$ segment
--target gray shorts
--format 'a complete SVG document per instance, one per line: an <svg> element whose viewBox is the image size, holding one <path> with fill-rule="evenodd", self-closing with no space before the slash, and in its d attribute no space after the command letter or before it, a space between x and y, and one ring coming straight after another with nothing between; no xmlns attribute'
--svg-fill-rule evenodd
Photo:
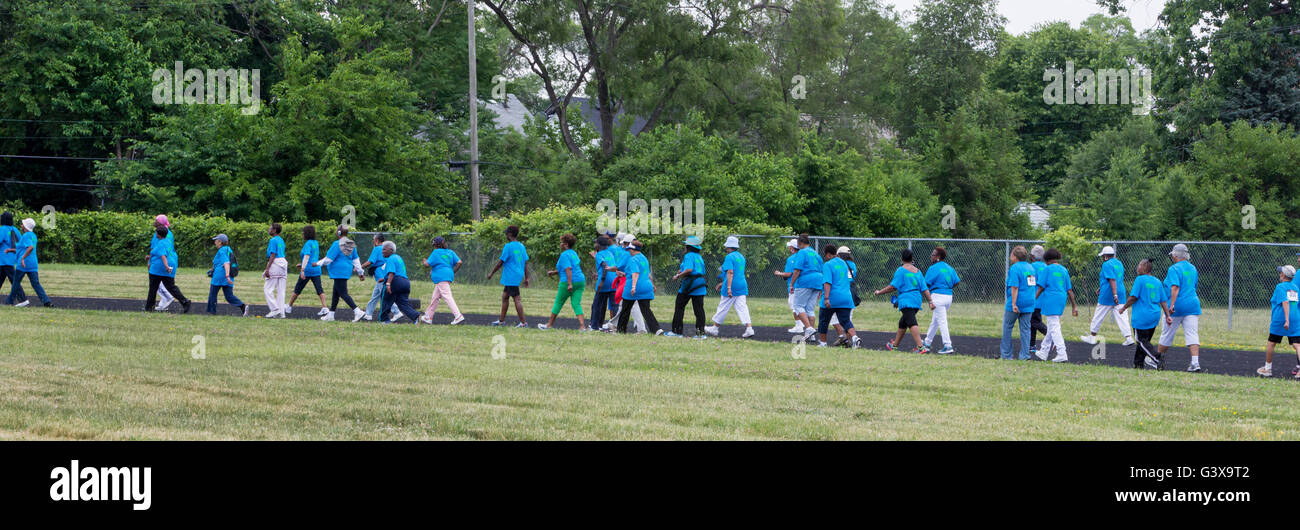
<svg viewBox="0 0 1300 530"><path fill-rule="evenodd" d="M793 309L797 314L817 315L819 300L822 293L821 289L801 288L794 289L794 298Z"/></svg>

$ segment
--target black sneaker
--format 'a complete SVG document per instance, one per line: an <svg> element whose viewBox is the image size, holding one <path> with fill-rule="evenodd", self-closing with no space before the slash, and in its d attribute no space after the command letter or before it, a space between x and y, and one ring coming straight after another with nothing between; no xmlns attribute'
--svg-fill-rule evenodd
<svg viewBox="0 0 1300 530"><path fill-rule="evenodd" d="M189 300L185 300L181 302L182 308L182 313L188 313L190 310L191 306L191 302Z"/></svg>
<svg viewBox="0 0 1300 530"><path fill-rule="evenodd" d="M55 305L51 302L45 302L43 305L48 308L48 307L52 307Z"/></svg>

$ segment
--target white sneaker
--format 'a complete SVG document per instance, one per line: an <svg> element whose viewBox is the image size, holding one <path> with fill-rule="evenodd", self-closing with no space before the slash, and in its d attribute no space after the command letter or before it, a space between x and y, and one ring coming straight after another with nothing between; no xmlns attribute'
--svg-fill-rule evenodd
<svg viewBox="0 0 1300 530"><path fill-rule="evenodd" d="M15 307L25 307L29 305L30 305L30 301L26 300L22 301L22 302L15 304Z"/></svg>
<svg viewBox="0 0 1300 530"><path fill-rule="evenodd" d="M803 333L803 336L805 340L811 339L813 335L815 335L817 330L814 328L806 328Z"/></svg>
<svg viewBox="0 0 1300 530"><path fill-rule="evenodd" d="M1066 354L1058 354L1053 360L1052 358L1052 362L1057 363L1061 363L1068 362L1068 358Z"/></svg>
<svg viewBox="0 0 1300 530"><path fill-rule="evenodd" d="M1081 341L1091 345L1095 345L1099 342L1097 336L1091 335L1084 335L1080 337Z"/></svg>
<svg viewBox="0 0 1300 530"><path fill-rule="evenodd" d="M517 324L514 326L517 328L527 328L527 324L523 322L521 322Z"/></svg>
<svg viewBox="0 0 1300 530"><path fill-rule="evenodd" d="M357 322L361 320L366 315L362 312L358 311L354 311L354 316L352 321Z"/></svg>
<svg viewBox="0 0 1300 530"><path fill-rule="evenodd" d="M550 328L545 324L539 323L536 327L540 330L546 330Z"/></svg>
<svg viewBox="0 0 1300 530"><path fill-rule="evenodd" d="M292 313L292 306L285 306L283 310L282 318L284 318L284 314L285 315Z"/></svg>
<svg viewBox="0 0 1300 530"><path fill-rule="evenodd" d="M747 327L745 332L741 336L742 338L746 338L751 337L755 335L755 330L751 327Z"/></svg>
<svg viewBox="0 0 1300 530"><path fill-rule="evenodd" d="M795 326L787 330L788 333L797 334L804 332L804 327L801 322Z"/></svg>
<svg viewBox="0 0 1300 530"><path fill-rule="evenodd" d="M241 316L248 316L251 311L251 306L247 305L249 304L244 304L242 309Z"/></svg>
<svg viewBox="0 0 1300 530"><path fill-rule="evenodd" d="M426 316L421 316L420 321L421 322L425 324L433 324L432 320Z"/></svg>
<svg viewBox="0 0 1300 530"><path fill-rule="evenodd" d="M324 315L319 319L322 321L335 321L335 316L334 312L331 312L327 310Z"/></svg>
<svg viewBox="0 0 1300 530"><path fill-rule="evenodd" d="M465 321L465 316L461 315L452 320L449 325L456 325L461 323Z"/></svg>
<svg viewBox="0 0 1300 530"><path fill-rule="evenodd" d="M317 316L323 316L328 314L331 312L328 308L324 307L322 307L320 311L317 314Z"/></svg>
<svg viewBox="0 0 1300 530"><path fill-rule="evenodd" d="M265 318L271 319L276 318L280 315L280 311L272 311L265 315Z"/></svg>
<svg viewBox="0 0 1300 530"><path fill-rule="evenodd" d="M393 310L393 315L390 319L390 323L394 323L400 320L404 317L403 313L402 313L395 308Z"/></svg>
<svg viewBox="0 0 1300 530"><path fill-rule="evenodd" d="M363 319L367 321L371 321L373 320L373 316L371 314L367 314L363 313Z"/></svg>
<svg viewBox="0 0 1300 530"><path fill-rule="evenodd" d="M715 325L709 325L704 328L704 330L707 334L715 337L719 335L719 328Z"/></svg>
<svg viewBox="0 0 1300 530"><path fill-rule="evenodd" d="M656 336L664 335L664 333L665 333L663 329L658 329L655 333Z"/></svg>
<svg viewBox="0 0 1300 530"><path fill-rule="evenodd" d="M1122 346L1131 346L1135 344L1135 340L1130 336L1131 337L1126 337L1124 343L1123 341Z"/></svg>
<svg viewBox="0 0 1300 530"><path fill-rule="evenodd" d="M174 301L170 299L164 302L160 301L156 306L155 311L165 311L171 304Z"/></svg>
<svg viewBox="0 0 1300 530"><path fill-rule="evenodd" d="M851 340L851 346L853 349L857 349L861 347L861 341L859 336L854 335Z"/></svg>
<svg viewBox="0 0 1300 530"><path fill-rule="evenodd" d="M1048 360L1046 350L1041 349L1033 350L1033 355L1039 359L1043 361Z"/></svg>
<svg viewBox="0 0 1300 530"><path fill-rule="evenodd" d="M1264 377L1272 377L1272 372L1270 368L1264 367L1260 367L1257 371L1257 375Z"/></svg>

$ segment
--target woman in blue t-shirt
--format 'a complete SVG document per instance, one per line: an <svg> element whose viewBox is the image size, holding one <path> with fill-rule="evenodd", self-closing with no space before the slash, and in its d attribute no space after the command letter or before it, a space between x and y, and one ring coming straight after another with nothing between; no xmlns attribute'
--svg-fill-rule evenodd
<svg viewBox="0 0 1300 530"><path fill-rule="evenodd" d="M150 242L148 276L149 274L149 286L144 311L151 312L156 310L156 298L160 293L164 293L180 301L185 314L189 312L192 303L183 294L175 282L176 271L179 266L175 257L174 240L168 226L161 221L166 219L160 216L154 221L155 231Z"/></svg>
<svg viewBox="0 0 1300 530"><path fill-rule="evenodd" d="M696 322L696 338L703 338L706 330L703 298L707 292L707 280L705 276L705 265L701 254L703 241L697 236L691 236L683 241L685 249L678 271L671 279L680 280L679 288L674 305L674 311L670 331L664 336L677 337L683 336L685 307L688 302L692 304Z"/></svg>
<svg viewBox="0 0 1300 530"><path fill-rule="evenodd" d="M14 226L13 213L6 211L0 214L0 289L2 289L6 281L10 282L11 288L15 285L14 278L17 261L16 246L21 234ZM20 288L19 296L25 298Z"/></svg>
<svg viewBox="0 0 1300 530"><path fill-rule="evenodd" d="M1272 377L1272 365L1275 348L1285 336L1288 342L1300 356L1300 305L1300 291L1294 282L1296 269L1289 265L1276 267L1280 276L1270 299L1271 311L1271 318L1269 332L1265 348L1266 357L1264 366L1257 370L1258 375L1264 377Z"/></svg>
<svg viewBox="0 0 1300 530"><path fill-rule="evenodd" d="M1068 297L1073 316L1077 317L1078 313L1069 273L1067 269L1058 263L1061 258L1060 251L1050 247L1044 254L1046 265L1041 275L1041 281L1036 281L1036 299L1041 302L1040 307L1047 330L1041 345L1033 354L1042 360L1048 360L1053 349L1058 352L1052 362L1068 362L1060 321Z"/></svg>
<svg viewBox="0 0 1300 530"><path fill-rule="evenodd" d="M547 323L538 325L538 329L546 330L552 327L565 303L569 302L578 322L578 330L585 330L583 311L581 301L585 285L585 276L582 271L578 255L573 248L577 241L576 236L570 233L566 233L561 238L561 252L557 260L556 269L547 272L547 276L558 276L559 281L556 296L549 319Z"/></svg>
<svg viewBox="0 0 1300 530"><path fill-rule="evenodd" d="M1160 280L1151 274L1153 260L1148 258L1142 260L1137 267L1137 276L1128 292L1126 303L1116 311L1122 315L1126 309L1133 307L1130 320L1136 339L1134 367L1139 369L1145 366L1155 369L1161 369L1163 365L1162 357L1150 343L1163 316L1167 326L1171 321L1166 294Z"/></svg>
<svg viewBox="0 0 1300 530"><path fill-rule="evenodd" d="M17 256L16 270L12 282L12 289L6 303L20 307L30 305L26 299L21 284L23 277L28 277L33 288L45 307L52 307L53 305L40 283L38 272L38 260L37 249L38 239L34 231L36 224L34 219L28 217L22 221L24 232L15 244L14 248L5 250ZM13 302L19 297L23 297L22 301L16 304Z"/></svg>
<svg viewBox="0 0 1300 530"><path fill-rule="evenodd" d="M217 306L217 292L223 293L226 300L229 304L236 307L242 316L247 316L249 312L249 306L241 301L233 292L232 264L233 260L233 253L229 245L228 235L224 234L219 234L212 238L216 250L212 262L213 267L211 273L210 290L207 305L207 313L215 315Z"/></svg>
<svg viewBox="0 0 1300 530"><path fill-rule="evenodd" d="M922 273L913 263L913 252L909 249L903 249L900 254L902 264L896 269L889 285L875 292L875 296L897 292L897 306L901 314L898 324L898 329L893 340L886 343L886 349L891 351L897 348L905 334L910 334L914 340L915 348L912 353L924 354L930 352L925 346L919 330L916 315L921 309L923 300L929 303L932 310L935 306L930 298L930 292Z"/></svg>
<svg viewBox="0 0 1300 530"><path fill-rule="evenodd" d="M421 320L427 324L433 324L432 319L437 309L440 300L444 300L453 314L453 319L449 325L455 325L463 322L465 318L458 308L452 295L451 284L455 278L455 274L461 267L463 262L455 252L449 248L444 237L438 236L433 240L434 249L424 261L424 265L431 268L430 275L431 280L435 285L429 306Z"/></svg>
<svg viewBox="0 0 1300 530"><path fill-rule="evenodd" d="M288 304L284 305L285 313L291 313L294 304L308 282L312 283L320 301L321 308L316 316L324 316L329 312L323 292L321 280L321 268L314 263L320 258L320 250L314 225L305 225L302 230L302 234L304 242L301 249L298 262L295 266L300 269L299 276Z"/></svg>
<svg viewBox="0 0 1300 530"><path fill-rule="evenodd" d="M734 236L729 236L724 243L725 255L723 263L719 269L717 289L721 295L718 308L712 319L712 324L705 328L706 333L716 337L719 333L719 328L733 307L736 311L739 321L745 328L741 338L748 338L755 334L747 305L748 286L746 276L746 259L739 251L739 239Z"/></svg>
<svg viewBox="0 0 1300 530"><path fill-rule="evenodd" d="M650 302L655 296L648 260L642 253L645 244L638 240L633 240L627 248L629 252L629 257L622 271L626 276L621 307L618 316L617 327L618 333L626 333L632 307L637 306L646 322L648 332L658 335L663 333L650 307Z"/></svg>

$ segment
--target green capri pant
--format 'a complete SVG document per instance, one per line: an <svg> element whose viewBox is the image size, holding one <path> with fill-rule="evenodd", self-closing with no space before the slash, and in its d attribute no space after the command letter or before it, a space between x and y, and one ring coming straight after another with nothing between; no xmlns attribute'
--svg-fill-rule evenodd
<svg viewBox="0 0 1300 530"><path fill-rule="evenodd" d="M583 316L583 311L581 302L585 284L585 282L573 282L573 292L568 291L568 283L561 281L558 287L556 297L550 314L558 315L567 300L569 301L576 316Z"/></svg>

